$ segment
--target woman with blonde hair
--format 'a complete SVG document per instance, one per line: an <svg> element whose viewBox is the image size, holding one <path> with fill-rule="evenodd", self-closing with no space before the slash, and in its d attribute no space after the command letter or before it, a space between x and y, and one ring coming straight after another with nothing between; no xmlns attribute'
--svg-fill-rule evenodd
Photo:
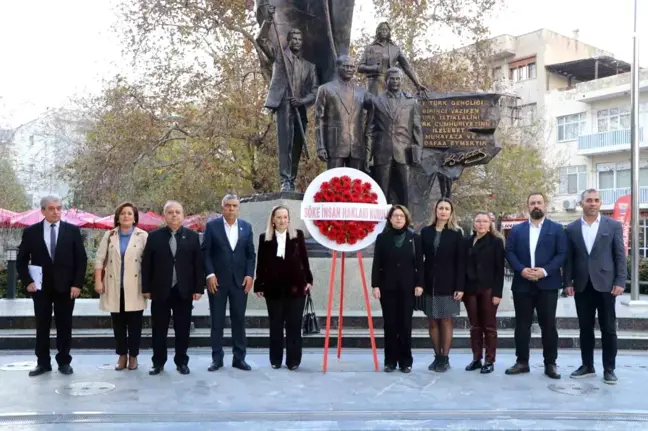
<svg viewBox="0 0 648 431"><path fill-rule="evenodd" d="M453 325L452 317L459 315L465 277L464 273L463 234L457 223L452 202L446 198L441 198L436 204L430 225L421 230L421 238L424 257L424 271L425 313L429 321L429 332L435 349L435 359L427 369L438 372L445 372L449 367L449 351L452 343Z"/></svg>
<svg viewBox="0 0 648 431"><path fill-rule="evenodd" d="M467 311L470 324L470 334L473 360L466 368L467 372L480 369L482 374L491 373L494 369L497 340L497 322L496 317L497 309L502 297L504 278L505 253L504 242L491 219L488 212L480 211L473 218L473 235L466 238L464 244L466 260L465 282L463 300ZM484 352L485 345L485 364L481 362Z"/></svg>
<svg viewBox="0 0 648 431"><path fill-rule="evenodd" d="M254 290L257 296L265 298L268 311L270 330L270 342L269 357L272 368L277 369L281 368L283 358L284 330L285 325L286 351L286 365L292 372L299 367L302 356L302 343L301 334L303 313L306 297L312 287L313 279L309 264L303 231L294 229L290 224L290 216L288 208L284 206L277 206L271 212L266 230L259 238L257 258L256 278L254 284Z"/></svg>
<svg viewBox="0 0 648 431"><path fill-rule="evenodd" d="M115 209L114 228L104 234L97 251L95 266L95 290L100 296L100 309L111 313L114 335L116 342L116 352L119 356L115 369L119 371L124 369L135 370L138 366L138 358L142 329L143 311L147 306L147 302L142 293L141 261L148 234L143 230L136 227L140 216L137 209L131 202L124 202Z"/></svg>

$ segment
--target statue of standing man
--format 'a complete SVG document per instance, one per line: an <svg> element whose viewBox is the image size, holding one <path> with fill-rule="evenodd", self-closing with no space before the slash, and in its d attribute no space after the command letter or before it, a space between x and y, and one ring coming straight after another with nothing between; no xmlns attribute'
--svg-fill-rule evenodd
<svg viewBox="0 0 648 431"><path fill-rule="evenodd" d="M262 25L256 40L263 53L273 64L272 76L264 107L272 110L276 115L276 123L279 158L279 171L281 183L281 191L295 191L295 180L297 176L302 150L306 145L305 137L307 120L307 114L306 109L315 102L318 87L318 83L315 65L304 59L301 52L303 40L302 32L298 29L291 29L287 36L287 48L283 49L279 41L277 46L273 46L268 35L272 27L276 30L276 25L274 21L275 6L268 6L268 14Z"/></svg>

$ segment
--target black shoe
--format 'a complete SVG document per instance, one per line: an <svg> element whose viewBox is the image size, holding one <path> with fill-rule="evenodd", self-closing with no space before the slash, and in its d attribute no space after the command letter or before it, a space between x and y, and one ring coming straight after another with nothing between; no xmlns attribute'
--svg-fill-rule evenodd
<svg viewBox="0 0 648 431"><path fill-rule="evenodd" d="M64 375L69 375L73 374L73 368L68 364L64 365L62 365L58 367L59 374L60 373Z"/></svg>
<svg viewBox="0 0 648 431"><path fill-rule="evenodd" d="M437 365L435 369L436 372L445 372L450 368L449 361L449 357L447 356L441 356Z"/></svg>
<svg viewBox="0 0 648 431"><path fill-rule="evenodd" d="M407 374L411 373L412 369L412 367L410 366L403 366L405 367L400 367L400 371L403 373Z"/></svg>
<svg viewBox="0 0 648 431"><path fill-rule="evenodd" d="M164 367L162 366L153 366L149 371L149 375L158 375L163 371Z"/></svg>
<svg viewBox="0 0 648 431"><path fill-rule="evenodd" d="M520 374L529 373L530 371L529 365L517 362L513 365L513 366L507 369L506 368L505 374L510 375L516 375Z"/></svg>
<svg viewBox="0 0 648 431"><path fill-rule="evenodd" d="M616 373L612 370L605 370L604 373L604 383L612 385L614 385L617 383L618 379L615 374Z"/></svg>
<svg viewBox="0 0 648 431"><path fill-rule="evenodd" d="M299 367L299 365L294 364L292 365L287 365L287 366L290 371L294 371L298 369Z"/></svg>
<svg viewBox="0 0 648 431"><path fill-rule="evenodd" d="M384 370L384 372L389 373L391 373L395 371L396 367L393 365L385 365Z"/></svg>
<svg viewBox="0 0 648 431"><path fill-rule="evenodd" d="M482 368L482 364L481 360L474 360L464 369L467 371L474 371Z"/></svg>
<svg viewBox="0 0 648 431"><path fill-rule="evenodd" d="M245 371L249 371L252 369L250 365L245 362L245 360L240 360L238 361L233 361L232 366L234 368L236 368Z"/></svg>
<svg viewBox="0 0 648 431"><path fill-rule="evenodd" d="M177 366L177 370L180 374L185 375L186 375L190 374L190 370L189 368L186 364L182 364Z"/></svg>
<svg viewBox="0 0 648 431"><path fill-rule="evenodd" d="M51 366L46 366L38 365L28 373L30 377L34 377L39 376L45 373L53 371Z"/></svg>
<svg viewBox="0 0 648 431"><path fill-rule="evenodd" d="M428 366L428 370L433 371L435 371L440 358L438 355L435 355L435 358L433 362Z"/></svg>
<svg viewBox="0 0 648 431"><path fill-rule="evenodd" d="M557 372L557 368L555 364L545 364L545 370L544 374L548 377L552 379L560 379L561 375Z"/></svg>
<svg viewBox="0 0 648 431"><path fill-rule="evenodd" d="M578 368L578 369L571 373L570 378L577 379L578 379L595 376L596 372L593 366L587 366L583 365Z"/></svg>
<svg viewBox="0 0 648 431"><path fill-rule="evenodd" d="M482 368L481 369L480 373L483 374L488 374L493 372L494 370L494 364L490 362L486 362Z"/></svg>
<svg viewBox="0 0 648 431"><path fill-rule="evenodd" d="M223 361L221 360L219 361L213 361L209 367L208 370L210 372L216 371L223 367Z"/></svg>
<svg viewBox="0 0 648 431"><path fill-rule="evenodd" d="M281 364L271 364L271 367L274 369L279 369L281 368Z"/></svg>

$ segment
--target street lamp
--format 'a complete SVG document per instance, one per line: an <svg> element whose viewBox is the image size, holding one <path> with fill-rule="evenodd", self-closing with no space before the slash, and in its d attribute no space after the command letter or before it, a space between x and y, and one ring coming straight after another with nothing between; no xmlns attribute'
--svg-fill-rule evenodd
<svg viewBox="0 0 648 431"><path fill-rule="evenodd" d="M5 253L5 256L8 263L8 278L7 295L7 299L16 299L17 274L16 266L17 254L17 249L13 248L8 248Z"/></svg>

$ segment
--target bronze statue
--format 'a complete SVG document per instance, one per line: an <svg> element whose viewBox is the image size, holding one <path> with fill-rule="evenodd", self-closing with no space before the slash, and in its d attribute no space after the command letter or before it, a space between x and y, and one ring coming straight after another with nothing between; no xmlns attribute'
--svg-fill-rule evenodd
<svg viewBox="0 0 648 431"><path fill-rule="evenodd" d="M383 22L378 25L374 42L370 45L366 46L358 68L358 72L367 75L367 89L372 95L376 96L380 94L384 89L386 71L390 68L399 66L402 70L410 79L416 87L418 91L426 91L426 87L422 84L399 47L392 42L391 37L391 28L388 22Z"/></svg>
<svg viewBox="0 0 648 431"><path fill-rule="evenodd" d="M402 78L402 71L397 68L391 68L386 72L387 90L378 97L370 96L373 104L373 139L371 149L371 155L373 162L373 176L388 198L392 190L395 198L390 203L408 206L409 174L409 165L420 165L422 153L422 135L420 106L417 99L405 91L401 90Z"/></svg>
<svg viewBox="0 0 648 431"><path fill-rule="evenodd" d="M337 63L338 78L319 87L315 104L315 125L317 154L320 160L327 162L328 169L340 167L350 167L360 170L364 169L366 158L366 149L363 138L364 129L363 116L363 110L371 105L371 100L364 89L355 85L351 81L355 73L356 67L353 59L348 56L344 55L338 58Z"/></svg>
<svg viewBox="0 0 648 431"><path fill-rule="evenodd" d="M273 64L272 77L264 106L276 113L276 123L279 159L279 171L281 182L281 191L295 191L295 183L302 151L308 156L305 136L307 120L306 108L314 103L317 91L318 83L315 65L303 58L301 51L303 40L302 32L298 29L291 29L287 34L288 47L284 50L280 44L274 47L269 38L271 27L278 33L274 21L274 6L268 6L267 14L256 40L263 53Z"/></svg>

